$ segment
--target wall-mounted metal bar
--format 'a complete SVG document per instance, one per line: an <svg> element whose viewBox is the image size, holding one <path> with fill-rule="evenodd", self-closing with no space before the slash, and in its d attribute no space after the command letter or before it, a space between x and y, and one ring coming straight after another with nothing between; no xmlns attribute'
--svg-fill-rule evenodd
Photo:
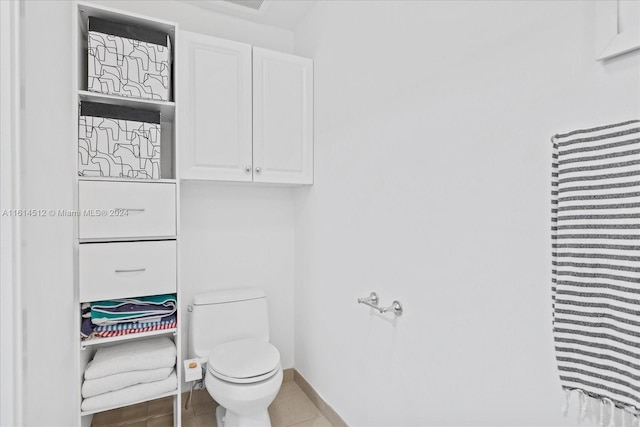
<svg viewBox="0 0 640 427"><path fill-rule="evenodd" d="M379 307L379 295L375 292L371 292L369 296L365 298L358 298L358 303L366 305L377 310L381 313L392 312L397 316L402 315L403 311L403 306L398 300L394 300L390 306L386 307Z"/></svg>

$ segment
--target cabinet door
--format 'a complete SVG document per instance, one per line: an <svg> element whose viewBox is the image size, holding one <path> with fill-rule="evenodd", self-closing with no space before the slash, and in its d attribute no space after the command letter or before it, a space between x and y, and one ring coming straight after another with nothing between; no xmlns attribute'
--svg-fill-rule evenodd
<svg viewBox="0 0 640 427"><path fill-rule="evenodd" d="M180 109L179 113L180 167L180 178L185 179L244 181L252 181L251 76L251 46L244 44L188 32L181 32L177 49L176 77L178 85L176 96Z"/></svg>
<svg viewBox="0 0 640 427"><path fill-rule="evenodd" d="M253 178L255 182L298 184L313 184L313 62L309 59L253 47Z"/></svg>

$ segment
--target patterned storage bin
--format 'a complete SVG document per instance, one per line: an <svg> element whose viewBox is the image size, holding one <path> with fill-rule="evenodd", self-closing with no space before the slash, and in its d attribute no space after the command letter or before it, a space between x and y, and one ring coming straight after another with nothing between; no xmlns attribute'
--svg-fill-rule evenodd
<svg viewBox="0 0 640 427"><path fill-rule="evenodd" d="M160 179L160 156L161 136L160 113L156 112L112 105L87 102L82 102L80 108L78 143L79 157L78 172L79 176L100 177L111 177L149 179Z"/></svg>
<svg viewBox="0 0 640 427"><path fill-rule="evenodd" d="M107 94L164 101L168 101L170 95L171 49L168 35L159 31L136 27L93 17L89 17L88 30L88 90Z"/></svg>

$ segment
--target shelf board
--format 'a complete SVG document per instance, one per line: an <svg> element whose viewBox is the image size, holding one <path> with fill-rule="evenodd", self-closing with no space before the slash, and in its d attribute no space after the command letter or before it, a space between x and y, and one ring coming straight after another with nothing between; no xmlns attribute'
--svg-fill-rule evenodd
<svg viewBox="0 0 640 427"><path fill-rule="evenodd" d="M111 337L99 338L92 339L81 341L81 349L84 350L88 347L101 344L121 342L127 341L135 339L143 338L155 336L170 335L175 335L177 332L177 328L170 328L172 329L167 329L152 331L124 335Z"/></svg>
<svg viewBox="0 0 640 427"><path fill-rule="evenodd" d="M89 238L79 238L78 241L80 244L87 243L98 243L121 242L131 242L142 241L140 242L152 241L177 240L177 236L173 235L174 236L137 236L119 237Z"/></svg>
<svg viewBox="0 0 640 427"><path fill-rule="evenodd" d="M80 101L95 102L141 109L160 112L161 121L173 121L175 117L175 102L171 101L160 101L105 94L83 90L79 90L78 93Z"/></svg>
<svg viewBox="0 0 640 427"><path fill-rule="evenodd" d="M89 411L81 411L81 416L85 416L92 415L98 413L120 408L130 406L141 403L159 399L167 397L174 396L178 395L178 390L176 390L155 396L145 399L139 400L122 405L111 406L97 410Z"/></svg>
<svg viewBox="0 0 640 427"><path fill-rule="evenodd" d="M78 179L80 181L95 181L118 182L127 182L138 183L153 184L157 183L168 184L176 184L178 180L174 179L139 179L129 178L107 177L93 177L79 176Z"/></svg>
<svg viewBox="0 0 640 427"><path fill-rule="evenodd" d="M177 27L176 23L147 16L119 10L104 6L100 6L81 1L77 3L81 24L81 30L83 34L87 34L87 24L89 16L110 20L114 20L126 24L143 27L167 33L170 37L173 46L175 46L175 35Z"/></svg>

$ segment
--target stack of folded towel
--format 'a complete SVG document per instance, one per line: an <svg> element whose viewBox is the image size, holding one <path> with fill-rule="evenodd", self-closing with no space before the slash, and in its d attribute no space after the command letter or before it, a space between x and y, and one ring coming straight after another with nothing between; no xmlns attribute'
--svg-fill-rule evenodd
<svg viewBox="0 0 640 427"><path fill-rule="evenodd" d="M110 347L98 348L93 360L86 366L82 388L82 411L96 411L112 407L121 406L155 397L177 389L177 378L175 369L176 361L176 348L174 342L167 337L160 337L151 339L129 342Z"/></svg>
<svg viewBox="0 0 640 427"><path fill-rule="evenodd" d="M82 304L82 318L81 337L85 339L116 336L165 329L176 328L176 297L173 293L166 295L161 295L122 299L86 303Z"/></svg>

